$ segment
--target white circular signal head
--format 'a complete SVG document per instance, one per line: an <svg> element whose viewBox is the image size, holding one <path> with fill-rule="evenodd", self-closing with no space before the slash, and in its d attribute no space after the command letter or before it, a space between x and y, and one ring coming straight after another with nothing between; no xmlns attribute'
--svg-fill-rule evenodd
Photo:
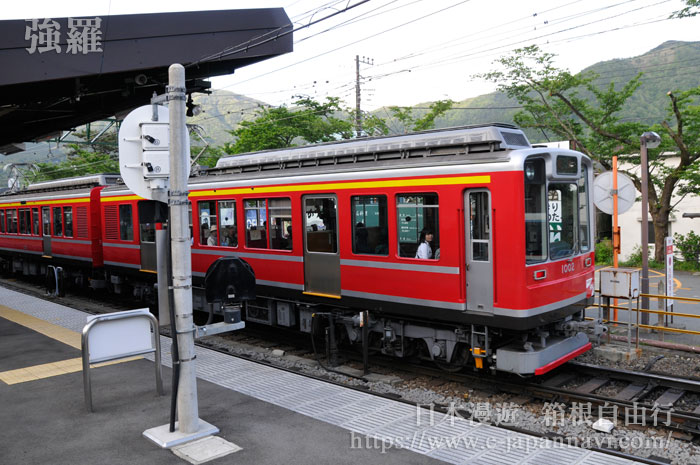
<svg viewBox="0 0 700 465"><path fill-rule="evenodd" d="M593 193L594 203L600 210L609 215L613 215L613 178L611 170L598 175L594 182ZM618 194L618 214L622 214L630 209L635 201L637 191L633 183L629 177L623 174L618 172L617 188Z"/></svg>

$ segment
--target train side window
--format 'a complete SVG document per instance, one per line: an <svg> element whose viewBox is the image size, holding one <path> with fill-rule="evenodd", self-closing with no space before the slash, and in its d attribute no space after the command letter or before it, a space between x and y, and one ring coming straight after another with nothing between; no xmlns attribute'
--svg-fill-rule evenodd
<svg viewBox="0 0 700 465"><path fill-rule="evenodd" d="M5 212L4 210L0 210L0 233L6 233Z"/></svg>
<svg viewBox="0 0 700 465"><path fill-rule="evenodd" d="M50 236L51 234L51 224L50 211L50 207L42 207L42 211L43 229L42 234L45 236Z"/></svg>
<svg viewBox="0 0 700 465"><path fill-rule="evenodd" d="M54 236L63 236L63 226L61 208L59 207L53 207L53 228Z"/></svg>
<svg viewBox="0 0 700 465"><path fill-rule="evenodd" d="M129 241L133 241L133 224L132 205L128 204L119 205L119 218L120 236L120 240Z"/></svg>
<svg viewBox="0 0 700 465"><path fill-rule="evenodd" d="M244 204L246 227L246 247L251 248L267 248L267 203L266 199L255 199L253 200L245 200Z"/></svg>
<svg viewBox="0 0 700 465"><path fill-rule="evenodd" d="M322 198L309 198L305 199L305 212L307 216L306 225L306 247L309 252L338 253L337 234L337 218L336 199L332 197L324 197Z"/></svg>
<svg viewBox="0 0 700 465"><path fill-rule="evenodd" d="M73 237L73 220L72 207L63 207L64 227L65 225L64 234L65 237Z"/></svg>
<svg viewBox="0 0 700 465"><path fill-rule="evenodd" d="M468 205L469 211L469 239L471 246L471 260L487 262L490 261L489 247L491 236L490 232L489 203L489 196L488 192L470 192Z"/></svg>
<svg viewBox="0 0 700 465"><path fill-rule="evenodd" d="M19 209L19 234L29 234L29 215L30 209Z"/></svg>
<svg viewBox="0 0 700 465"><path fill-rule="evenodd" d="M217 218L216 201L201 201L197 203L199 207L200 235L200 245L217 245Z"/></svg>
<svg viewBox="0 0 700 465"><path fill-rule="evenodd" d="M9 209L6 211L7 219L7 232L13 234L17 234L17 210L13 209Z"/></svg>
<svg viewBox="0 0 700 465"><path fill-rule="evenodd" d="M32 208L32 234L35 235L40 235L40 230L39 226L40 224L39 213L39 209L37 208Z"/></svg>
<svg viewBox="0 0 700 465"><path fill-rule="evenodd" d="M526 264L541 262L547 259L547 203L545 192L545 167L543 159L530 159L525 162L524 167L525 232Z"/></svg>
<svg viewBox="0 0 700 465"><path fill-rule="evenodd" d="M383 195L375 196L354 196L351 198L352 212L352 246L353 253L358 254L381 255L388 256L388 228L387 205L387 197Z"/></svg>
<svg viewBox="0 0 700 465"><path fill-rule="evenodd" d="M268 205L270 221L269 233L271 249L288 250L292 250L292 237L291 233L292 229L291 198L283 198L281 199L268 199Z"/></svg>
<svg viewBox="0 0 700 465"><path fill-rule="evenodd" d="M418 258L417 254L419 246L425 237L426 233L432 233L433 241L428 243L429 249L425 249L428 256L420 258L439 259L438 253L440 241L439 230L439 212L438 195L433 193L420 193L416 194L397 194L397 210L399 257Z"/></svg>
<svg viewBox="0 0 700 465"><path fill-rule="evenodd" d="M236 247L238 246L236 222L236 204L235 200L218 201L218 210L219 226L218 230L219 234L219 245L226 247Z"/></svg>

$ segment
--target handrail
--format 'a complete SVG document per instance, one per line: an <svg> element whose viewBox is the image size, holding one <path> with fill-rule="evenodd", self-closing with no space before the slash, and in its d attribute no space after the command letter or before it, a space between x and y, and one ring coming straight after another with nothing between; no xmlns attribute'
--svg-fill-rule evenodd
<svg viewBox="0 0 700 465"><path fill-rule="evenodd" d="M86 324L83 329L81 337L82 359L85 401L88 412L93 412L92 402L90 372L90 365L93 364L132 357L138 355L143 355L155 352L156 387L159 395L163 395L160 337L157 319L147 311L137 313L133 312L128 312L114 313L97 316ZM89 337L91 330L99 325L112 321L121 320L122 319L146 318L150 324L152 337L151 338L152 347L120 353L116 353L106 357L90 358L90 348Z"/></svg>

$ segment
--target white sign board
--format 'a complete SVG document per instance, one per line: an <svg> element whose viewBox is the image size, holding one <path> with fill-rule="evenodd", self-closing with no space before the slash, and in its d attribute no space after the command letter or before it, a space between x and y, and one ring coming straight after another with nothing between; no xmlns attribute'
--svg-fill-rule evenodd
<svg viewBox="0 0 700 465"><path fill-rule="evenodd" d="M146 352L154 348L152 337L150 320L145 316L144 318L129 318L108 320L98 323L90 329L88 342L89 346L89 363L95 363ZM127 314L136 315L141 314L145 315L149 314L149 310L145 308L130 311L108 314L92 315L87 318L88 323L97 318L101 319L112 315L121 316Z"/></svg>
<svg viewBox="0 0 700 465"><path fill-rule="evenodd" d="M674 254L673 237L665 237L665 258L666 264L665 268L666 272L666 296L670 297L674 297ZM673 301L670 299L666 299L666 308L668 312L673 306Z"/></svg>

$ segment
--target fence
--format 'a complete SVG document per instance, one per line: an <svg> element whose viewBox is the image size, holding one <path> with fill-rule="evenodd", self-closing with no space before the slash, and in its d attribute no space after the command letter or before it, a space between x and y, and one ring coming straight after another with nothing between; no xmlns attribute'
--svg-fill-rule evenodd
<svg viewBox="0 0 700 465"><path fill-rule="evenodd" d="M628 329L627 342L631 345L631 331L633 326L635 331L636 347L639 348L640 340L640 329L648 329L661 333L663 338L663 333L687 334L689 335L700 336L700 331L680 328L676 328L668 326L668 319L681 318L700 319L700 315L681 312L640 308L640 298L645 297L651 299L656 299L660 302L668 300L683 302L700 303L700 299L688 297L670 296L659 294L640 294L636 303L636 308L631 306L627 307L616 305L604 305L601 303L595 304L591 307L601 310L606 309L607 320L604 316L603 322L616 325L627 325ZM655 314L659 316L657 325L645 324L640 323L640 315L644 313L651 314ZM615 310L615 315L620 310L628 311L628 321L620 321L616 319L610 319L610 310ZM635 312L636 317L633 324L631 316L631 312Z"/></svg>

